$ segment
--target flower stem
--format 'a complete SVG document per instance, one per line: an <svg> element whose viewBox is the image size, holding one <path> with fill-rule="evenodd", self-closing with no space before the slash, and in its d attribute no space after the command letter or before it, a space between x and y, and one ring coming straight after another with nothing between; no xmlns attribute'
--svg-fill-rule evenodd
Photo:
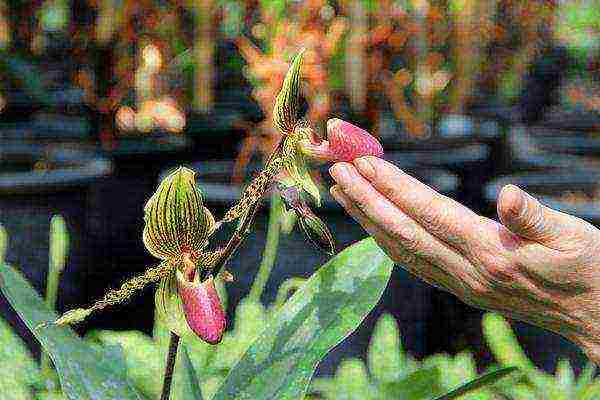
<svg viewBox="0 0 600 400"><path fill-rule="evenodd" d="M261 198L259 198L250 204L247 210L241 218L237 227L211 268L211 270L206 269L203 272L202 280L206 278L209 273L213 272L215 276L219 274L232 256L243 242L250 232L250 227L254 220L261 202ZM265 170L280 156L283 149L283 141L280 141L276 148L270 156L265 166Z"/></svg>
<svg viewBox="0 0 600 400"><path fill-rule="evenodd" d="M260 299L268 280L275 262L278 248L280 233L281 201L280 196L274 193L271 197L271 207L269 217L266 242L258 272L251 288L249 296L256 301L260 301Z"/></svg>
<svg viewBox="0 0 600 400"><path fill-rule="evenodd" d="M163 382L162 390L160 400L169 400L176 359L177 355L180 338L177 334L171 333L164 375Z"/></svg>

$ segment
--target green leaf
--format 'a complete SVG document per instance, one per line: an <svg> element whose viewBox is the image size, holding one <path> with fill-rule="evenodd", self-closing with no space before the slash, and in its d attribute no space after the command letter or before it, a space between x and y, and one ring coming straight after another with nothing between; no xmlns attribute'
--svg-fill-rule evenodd
<svg viewBox="0 0 600 400"><path fill-rule="evenodd" d="M59 275L64 269L66 265L67 258L69 251L69 237L66 223L63 217L59 215L54 215L51 219L50 223L49 250L50 270Z"/></svg>
<svg viewBox="0 0 600 400"><path fill-rule="evenodd" d="M371 385L365 364L359 359L349 359L341 362L335 376L337 393L334 397L349 400L376 400L376 389Z"/></svg>
<svg viewBox="0 0 600 400"><path fill-rule="evenodd" d="M2 264L5 262L5 258L8 245L8 235L5 228L1 225L0 226L0 264Z"/></svg>
<svg viewBox="0 0 600 400"><path fill-rule="evenodd" d="M184 378L187 384L186 391L188 394L190 399L203 400L203 397L198 378L195 371L190 359L187 349L186 344L182 345L178 355L179 370L185 375Z"/></svg>
<svg viewBox="0 0 600 400"><path fill-rule="evenodd" d="M596 375L596 366L594 363L588 362L584 368L579 375L576 384L576 391L579 392L584 390L588 385L592 384L594 380L594 376ZM582 396L577 396L580 397Z"/></svg>
<svg viewBox="0 0 600 400"><path fill-rule="evenodd" d="M482 323L483 329L483 333L487 343L495 357L503 366L515 366L524 371L531 371L536 369L533 364L525 354L518 342L509 324L501 315L492 313L486 313L483 318Z"/></svg>
<svg viewBox="0 0 600 400"><path fill-rule="evenodd" d="M41 379L38 367L31 354L24 343L4 320L0 318L0 359L5 361L5 365L0 370L0 391L3 400L27 400L31 397L29 385L40 379Z"/></svg>
<svg viewBox="0 0 600 400"><path fill-rule="evenodd" d="M414 372L401 380L380 385L380 389L385 395L381 398L398 399L424 400L443 392L440 382L440 370L437 368L424 368Z"/></svg>
<svg viewBox="0 0 600 400"><path fill-rule="evenodd" d="M248 296L240 301L236 308L235 317L234 330L229 332L224 336L223 340L214 352L213 358L210 360L212 368L216 370L229 371L240 359L261 332L265 329L266 311L263 304Z"/></svg>
<svg viewBox="0 0 600 400"><path fill-rule="evenodd" d="M164 372L168 343L163 346L142 332L136 331L119 331L101 330L91 332L86 336L88 340L110 346L118 345L122 348L127 369L127 375L136 389L147 398L159 398L162 388L162 379ZM193 400L201 398L195 391L200 389L187 351L187 344L182 342L178 352L171 393L170 400ZM189 379L193 377L193 382Z"/></svg>
<svg viewBox="0 0 600 400"><path fill-rule="evenodd" d="M64 392L70 400L141 399L140 395L133 388L127 379L125 366L121 350L116 347L107 347L103 349L89 345L79 338L69 328L50 325L36 329L40 324L56 320L56 314L48 309L43 300L20 274L10 266L5 264L0 267L0 286L3 293L18 314L39 341L44 349L50 356L56 368Z"/></svg>
<svg viewBox="0 0 600 400"><path fill-rule="evenodd" d="M87 340L101 344L105 346L120 346L122 349L127 370L127 375L134 387L143 395L149 398L158 398L161 390L162 381L160 378L162 374L161 355L158 347L150 337L139 331L118 331L101 330L90 332L86 337Z"/></svg>
<svg viewBox="0 0 600 400"><path fill-rule="evenodd" d="M515 367L509 367L485 374L439 397L435 398L435 400L450 400L455 399L465 394L482 388L486 386L491 385L501 379L519 369Z"/></svg>
<svg viewBox="0 0 600 400"><path fill-rule="evenodd" d="M393 263L377 246L372 239L366 239L348 248L318 270L290 299L287 303L272 315L261 334L231 371L223 385L212 400L255 399L300 399L306 393L311 378L320 360L356 328L379 300L389 280Z"/></svg>
<svg viewBox="0 0 600 400"><path fill-rule="evenodd" d="M380 317L375 326L368 349L367 358L370 373L376 380L382 383L396 381L407 374L404 370L404 355L400 339L400 333L398 325L393 316L389 314L385 314Z"/></svg>
<svg viewBox="0 0 600 400"><path fill-rule="evenodd" d="M548 393L549 389L555 390L556 386L554 381L554 377L536 368L530 359L526 356L509 324L503 316L493 313L488 313L484 315L482 322L483 333L488 345L495 357L502 366L515 366L525 373L527 378L536 388L544 393Z"/></svg>

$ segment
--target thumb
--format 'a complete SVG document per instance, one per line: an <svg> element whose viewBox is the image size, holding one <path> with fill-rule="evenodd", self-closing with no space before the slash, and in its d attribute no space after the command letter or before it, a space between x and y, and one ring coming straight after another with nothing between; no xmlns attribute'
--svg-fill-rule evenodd
<svg viewBox="0 0 600 400"><path fill-rule="evenodd" d="M514 185L506 185L502 189L499 195L497 206L497 211L501 222L513 233L533 241L540 242L551 242L561 236L562 227L566 226L568 223L566 215L542 205L539 201L521 189Z"/></svg>

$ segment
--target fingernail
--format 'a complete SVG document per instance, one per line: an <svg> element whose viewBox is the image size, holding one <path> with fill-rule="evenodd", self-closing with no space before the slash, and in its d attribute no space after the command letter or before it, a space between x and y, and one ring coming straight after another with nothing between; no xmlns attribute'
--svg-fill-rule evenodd
<svg viewBox="0 0 600 400"><path fill-rule="evenodd" d="M527 195L522 190L515 185L510 184L506 186L501 190L507 192L510 197L512 197L511 201L509 201L509 206L507 211L514 217L519 217L523 212L523 208L525 201L524 195Z"/></svg>
<svg viewBox="0 0 600 400"><path fill-rule="evenodd" d="M335 181L342 186L347 185L350 181L350 177L349 170L348 166L344 163L338 163L329 169L330 174Z"/></svg>
<svg viewBox="0 0 600 400"><path fill-rule="evenodd" d="M354 162L358 169L361 174L365 177L370 179L371 178L375 177L375 169L369 157L363 157L356 159Z"/></svg>
<svg viewBox="0 0 600 400"><path fill-rule="evenodd" d="M335 200L341 205L345 208L348 206L344 194L343 196L343 192L339 186L336 185L330 188L330 193Z"/></svg>

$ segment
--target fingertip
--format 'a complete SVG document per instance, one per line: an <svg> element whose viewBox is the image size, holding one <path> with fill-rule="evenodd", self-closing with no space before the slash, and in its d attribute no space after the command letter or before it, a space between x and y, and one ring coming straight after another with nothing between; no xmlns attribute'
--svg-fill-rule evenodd
<svg viewBox="0 0 600 400"><path fill-rule="evenodd" d="M330 187L329 191L331 195L335 198L339 193L340 189L338 185L334 185Z"/></svg>
<svg viewBox="0 0 600 400"><path fill-rule="evenodd" d="M506 222L519 216L522 212L525 200L524 197L524 193L518 186L509 183L502 188L498 197L497 206L497 211L501 221Z"/></svg>
<svg viewBox="0 0 600 400"><path fill-rule="evenodd" d="M372 179L375 177L376 171L373 161L376 157L368 156L364 156L356 159L353 162L356 167L361 174L368 179Z"/></svg>
<svg viewBox="0 0 600 400"><path fill-rule="evenodd" d="M330 188L330 193L333 198L341 205L345 208L349 207L349 203L345 195L339 185L335 185Z"/></svg>

